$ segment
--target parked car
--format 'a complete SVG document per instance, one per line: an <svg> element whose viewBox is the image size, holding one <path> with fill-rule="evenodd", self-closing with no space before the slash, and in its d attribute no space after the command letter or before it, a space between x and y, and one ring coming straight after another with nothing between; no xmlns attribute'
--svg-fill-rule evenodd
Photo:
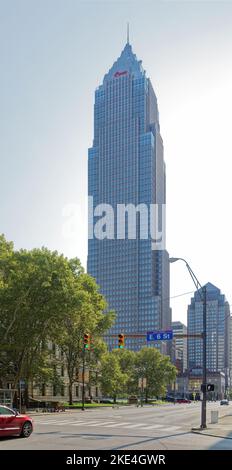
<svg viewBox="0 0 232 470"><path fill-rule="evenodd" d="M178 403L189 403L187 404L191 403L191 400L184 398L177 398L176 401Z"/></svg>
<svg viewBox="0 0 232 470"><path fill-rule="evenodd" d="M166 396L166 398L164 398L166 401L170 402L174 402L174 397L170 396Z"/></svg>
<svg viewBox="0 0 232 470"><path fill-rule="evenodd" d="M14 410L10 408L0 404L0 437L6 436L17 435L21 437L25 437L26 438L30 436L33 430L33 423L31 418L25 414L21 414Z"/></svg>
<svg viewBox="0 0 232 470"><path fill-rule="evenodd" d="M220 401L220 405L229 405L229 401L227 399L223 399Z"/></svg>
<svg viewBox="0 0 232 470"><path fill-rule="evenodd" d="M138 402L138 397L136 395L132 395L128 397L128 403L131 404L137 404Z"/></svg>
<svg viewBox="0 0 232 470"><path fill-rule="evenodd" d="M109 398L105 397L107 398L102 397L100 400L100 403L107 404L113 404L113 398Z"/></svg>

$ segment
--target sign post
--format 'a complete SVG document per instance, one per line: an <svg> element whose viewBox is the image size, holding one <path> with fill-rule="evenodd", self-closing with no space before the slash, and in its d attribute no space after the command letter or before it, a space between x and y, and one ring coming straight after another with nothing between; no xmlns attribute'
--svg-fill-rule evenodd
<svg viewBox="0 0 232 470"><path fill-rule="evenodd" d="M147 386L147 379L144 377L140 378L139 379L139 388L141 391L140 404L142 408L143 405L143 398L144 390Z"/></svg>
<svg viewBox="0 0 232 470"><path fill-rule="evenodd" d="M21 414L22 410L22 392L26 391L25 390L25 386L26 386L25 380L21 379L19 382L19 411Z"/></svg>

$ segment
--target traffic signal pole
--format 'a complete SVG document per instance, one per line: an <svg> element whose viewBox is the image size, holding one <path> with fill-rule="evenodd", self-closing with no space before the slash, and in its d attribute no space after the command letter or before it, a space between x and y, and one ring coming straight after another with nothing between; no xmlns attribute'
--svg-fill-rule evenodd
<svg viewBox="0 0 232 470"><path fill-rule="evenodd" d="M83 358L82 375L82 411L86 410L85 409L85 345L83 348Z"/></svg>
<svg viewBox="0 0 232 470"><path fill-rule="evenodd" d="M207 390L207 343L206 341L207 337L206 333L207 329L207 291L205 285L203 288L203 342L203 395L202 399L201 418L201 428L204 429L207 427L206 422L206 412Z"/></svg>

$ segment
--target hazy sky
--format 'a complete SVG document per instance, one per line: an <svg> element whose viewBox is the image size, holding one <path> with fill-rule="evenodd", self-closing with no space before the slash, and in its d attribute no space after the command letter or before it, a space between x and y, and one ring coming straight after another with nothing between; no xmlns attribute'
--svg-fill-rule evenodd
<svg viewBox="0 0 232 470"><path fill-rule="evenodd" d="M209 281L218 286L232 304L231 280L232 262L231 246L232 234L231 222L232 94L232 1L137 1L21 0L0 0L0 198L0 231L18 247L30 248L43 245L71 256L78 256L85 266L87 253L87 226L84 218L87 190L87 150L92 144L94 91L125 45L126 35L126 22L130 21L130 43L151 79L158 98L161 132L163 137L167 170L167 248L171 256L178 256L186 258L202 284ZM171 266L171 296L194 290L192 282L184 265L179 262ZM69 239L64 229L66 208L71 204L78 204L82 213L79 219L78 233ZM186 311L190 295L171 300L174 318L186 322Z"/></svg>

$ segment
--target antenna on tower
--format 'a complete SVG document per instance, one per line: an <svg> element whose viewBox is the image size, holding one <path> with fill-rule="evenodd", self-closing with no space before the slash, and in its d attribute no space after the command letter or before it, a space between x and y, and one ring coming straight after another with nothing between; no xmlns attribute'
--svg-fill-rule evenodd
<svg viewBox="0 0 232 470"><path fill-rule="evenodd" d="M127 44L129 44L129 22L127 22Z"/></svg>

